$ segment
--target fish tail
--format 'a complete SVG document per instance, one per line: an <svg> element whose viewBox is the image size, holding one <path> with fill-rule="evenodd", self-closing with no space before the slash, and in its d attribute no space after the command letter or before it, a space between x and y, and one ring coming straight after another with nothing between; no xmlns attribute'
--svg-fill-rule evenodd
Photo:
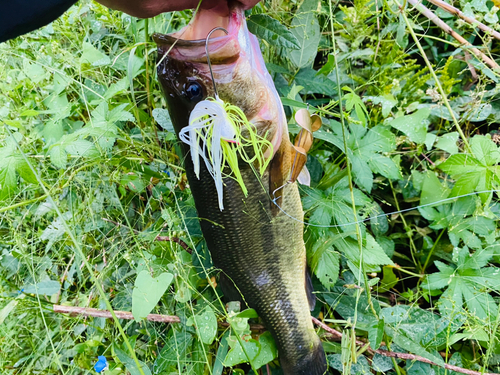
<svg viewBox="0 0 500 375"><path fill-rule="evenodd" d="M314 348L307 355L302 358L298 360L294 360L288 361L286 359L281 361L281 364L284 375L323 375L327 374L327 365L326 356L320 340L318 337L318 341Z"/></svg>

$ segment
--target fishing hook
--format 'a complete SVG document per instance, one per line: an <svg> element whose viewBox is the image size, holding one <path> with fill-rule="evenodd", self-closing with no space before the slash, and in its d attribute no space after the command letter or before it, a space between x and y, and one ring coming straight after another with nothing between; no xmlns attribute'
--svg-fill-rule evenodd
<svg viewBox="0 0 500 375"><path fill-rule="evenodd" d="M210 37L212 33L218 30L225 31L226 35L230 34L228 32L225 28L221 27L216 27L209 32L206 38L206 43L205 47L206 51L208 65L213 85L215 97L215 99L219 99L215 81L213 73L210 59L208 46Z"/></svg>

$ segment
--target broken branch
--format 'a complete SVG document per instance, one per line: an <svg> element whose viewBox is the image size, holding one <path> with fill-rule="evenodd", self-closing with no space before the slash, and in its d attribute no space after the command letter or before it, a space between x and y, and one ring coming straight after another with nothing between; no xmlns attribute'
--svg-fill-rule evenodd
<svg viewBox="0 0 500 375"><path fill-rule="evenodd" d="M461 45L471 51L480 59L487 65L496 71L500 73L500 66L493 60L480 51L479 49L475 47L454 30L430 10L421 3L420 0L407 0L411 4L422 14L448 34L458 41Z"/></svg>
<svg viewBox="0 0 500 375"><path fill-rule="evenodd" d="M428 1L451 14L457 16L468 23L475 27L476 26L488 35L490 35L500 40L500 33L496 31L484 24L472 17L466 16L462 11L455 7L441 0L428 0Z"/></svg>

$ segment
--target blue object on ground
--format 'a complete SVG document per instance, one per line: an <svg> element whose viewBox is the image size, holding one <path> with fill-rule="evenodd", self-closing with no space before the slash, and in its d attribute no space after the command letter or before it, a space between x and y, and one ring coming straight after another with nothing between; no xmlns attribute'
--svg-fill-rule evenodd
<svg viewBox="0 0 500 375"><path fill-rule="evenodd" d="M94 370L99 373L108 368L108 364L105 356L98 356L98 360L94 366Z"/></svg>

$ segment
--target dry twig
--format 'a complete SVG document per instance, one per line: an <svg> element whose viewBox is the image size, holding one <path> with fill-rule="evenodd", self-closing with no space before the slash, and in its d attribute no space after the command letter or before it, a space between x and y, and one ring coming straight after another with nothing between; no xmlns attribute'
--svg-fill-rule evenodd
<svg viewBox="0 0 500 375"><path fill-rule="evenodd" d="M484 24L480 22L474 18L466 16L462 11L455 7L441 0L428 0L428 1L446 11L451 14L457 16L468 23L475 27L476 26L488 35L491 35L500 41L500 33L496 31Z"/></svg>
<svg viewBox="0 0 500 375"><path fill-rule="evenodd" d="M461 45L471 51L480 59L487 65L498 72L500 72L500 66L493 60L480 51L479 49L475 47L454 30L430 10L421 3L420 0L407 0L411 4L422 14L448 34L458 41Z"/></svg>
<svg viewBox="0 0 500 375"><path fill-rule="evenodd" d="M72 316L85 316L107 318L112 318L111 313L107 310L103 310L92 308L69 306L57 305L53 305L53 311L56 313L62 313L69 314ZM150 321L166 323L180 323L180 318L176 316L171 316L156 314L150 314L147 316L147 320ZM122 319L133 320L134 318L131 312L119 311L114 311L114 312L118 319Z"/></svg>
<svg viewBox="0 0 500 375"><path fill-rule="evenodd" d="M72 316L98 317L105 318L112 318L111 314L108 310L104 310L92 308L78 307L73 306L53 305L53 311L56 313L63 313ZM155 322L166 323L181 323L180 318L176 316L163 315L159 314L149 314L146 318L146 320ZM121 311L114 311L118 319L134 320L134 318L131 312ZM250 324L251 331L261 331L266 330L264 326L260 324ZM228 327L230 323L224 322L219 322L220 325L224 327Z"/></svg>
<svg viewBox="0 0 500 375"><path fill-rule="evenodd" d="M169 241L177 243L185 250L189 253L192 254L193 250L182 240L176 237L161 236L157 236L156 239L158 241Z"/></svg>

